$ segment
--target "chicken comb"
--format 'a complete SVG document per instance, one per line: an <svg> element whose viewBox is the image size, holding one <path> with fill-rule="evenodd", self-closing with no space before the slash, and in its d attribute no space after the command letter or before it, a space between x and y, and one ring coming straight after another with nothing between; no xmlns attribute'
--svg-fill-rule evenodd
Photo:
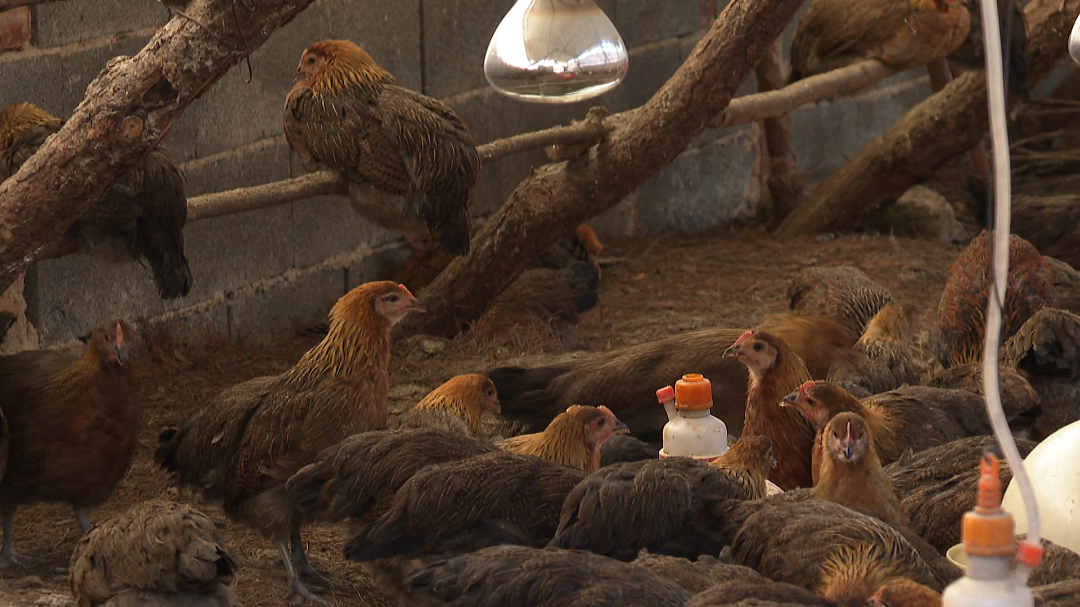
<svg viewBox="0 0 1080 607"><path fill-rule="evenodd" d="M747 330L735 341L733 345L737 346L742 344L751 338L755 333L751 330Z"/></svg>
<svg viewBox="0 0 1080 607"><path fill-rule="evenodd" d="M403 284L399 284L399 289L404 291L407 295L414 298L415 300L415 297L407 287Z"/></svg>
<svg viewBox="0 0 1080 607"><path fill-rule="evenodd" d="M803 395L807 392L812 389L816 386L815 380L808 380L798 387L796 390L797 394Z"/></svg>
<svg viewBox="0 0 1080 607"><path fill-rule="evenodd" d="M122 327L120 322L117 322L116 327L116 331L115 342L118 346L124 344L124 337Z"/></svg>

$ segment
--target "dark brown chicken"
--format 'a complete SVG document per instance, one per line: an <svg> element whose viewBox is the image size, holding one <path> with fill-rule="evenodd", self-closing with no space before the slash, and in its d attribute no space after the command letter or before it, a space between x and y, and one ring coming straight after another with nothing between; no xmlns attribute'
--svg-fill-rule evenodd
<svg viewBox="0 0 1080 607"><path fill-rule="evenodd" d="M992 250L992 234L985 230L969 244L949 269L950 276L942 294L938 308L939 324L944 344L942 362L949 366L980 361L982 357L987 301L993 288L990 272L990 258ZM1012 336L1028 318L1041 308L1054 305L1055 297L1051 272L1037 249L1013 233L1010 237L1008 278L1004 299L1002 343Z"/></svg>
<svg viewBox="0 0 1080 607"><path fill-rule="evenodd" d="M815 434L813 425L795 410L781 406L781 399L811 378L804 364L787 343L773 333L747 331L725 352L725 356L735 357L749 369L749 378L743 436L764 435L772 441L777 464L769 473L768 479L784 490L812 486L811 455Z"/></svg>
<svg viewBox="0 0 1080 607"><path fill-rule="evenodd" d="M301 518L285 492L285 482L303 466L314 460L320 451L357 432L385 428L387 423L388 367L391 327L412 311L426 310L404 286L387 281L362 284L339 299L329 314L329 332L320 343L306 353L293 368L280 375L253 379L224 390L200 413L160 435L155 460L180 483L201 488L207 497L223 499L226 514L264 534L275 543L284 562L291 594L323 603L296 575L303 572L325 586L329 583L308 565L300 539Z"/></svg>
<svg viewBox="0 0 1080 607"><path fill-rule="evenodd" d="M866 607L942 607L942 597L940 593L914 581L906 579L897 579L882 585L866 603Z"/></svg>
<svg viewBox="0 0 1080 607"><path fill-rule="evenodd" d="M311 45L301 56L296 75L297 82L286 98L283 119L286 140L307 171L330 170L343 173L350 183L350 196L355 210L367 219L384 227L412 234L439 234L441 250L448 255L461 255L469 250L470 234L469 204L479 176L480 160L472 133L459 117L443 102L399 86L392 75L376 63L370 55L349 40L326 40Z"/></svg>
<svg viewBox="0 0 1080 607"><path fill-rule="evenodd" d="M674 583L650 572L646 569L587 552L555 549L537 549L520 546L495 546L430 565L410 578L408 583L414 593L432 596L440 601L434 604L481 607L500 607L513 605L519 607L682 607L690 595Z"/></svg>
<svg viewBox="0 0 1080 607"><path fill-rule="evenodd" d="M105 502L129 469L142 425L139 407L134 394L128 346L135 338L134 329L121 319L112 318L93 328L81 355L63 351L28 351L0 358L0 402L10 430L7 465L0 482L0 512L3 516L3 546L0 550L0 566L32 564L36 560L17 554L13 543L12 518L17 506L36 503L64 503L72 506L83 534L90 530L89 510Z"/></svg>
<svg viewBox="0 0 1080 607"><path fill-rule="evenodd" d="M900 500L901 508L908 519L911 530L942 553L960 542L960 533L963 514L976 506L978 481L980 476L980 463L985 449L997 445L992 436L975 436L961 439L915 453L909 453L884 468L890 485ZM1012 472L1003 458L1000 463L1000 477L1003 488L1012 479ZM1017 446L1022 456L1026 456L1036 444L1025 439L1016 439Z"/></svg>
<svg viewBox="0 0 1080 607"><path fill-rule="evenodd" d="M714 401L713 414L723 420L733 435L739 435L743 426L746 398L746 369L736 361L724 358L723 353L743 333L744 329L711 329L676 336L653 342L619 349L578 360L536 368L500 367L487 372L499 391L504 417L529 423L535 428L543 427L553 417L575 403L607 406L643 440L658 439L668 419L655 397L655 391L676 381L689 370L700 373L711 380ZM825 377L834 360L849 355L856 338L835 322L817 316L778 315L763 322L761 327L783 338L799 355L814 377Z"/></svg>
<svg viewBox="0 0 1080 607"><path fill-rule="evenodd" d="M842 360L833 365L828 374L828 379L860 397L888 391L907 384L919 385L921 371L908 340L909 326L903 308L896 301L881 308L874 316L853 349L858 356L852 361Z"/></svg>
<svg viewBox="0 0 1080 607"><path fill-rule="evenodd" d="M887 288L867 276L864 272L852 266L813 266L801 270L788 286L786 293L790 310L804 314L820 315L833 319L841 324L854 336L863 335L870 321L880 309L893 301L893 296ZM815 377L821 376L815 372Z"/></svg>
<svg viewBox="0 0 1080 607"><path fill-rule="evenodd" d="M1036 597L1036 607L1072 607L1080 603L1080 580L1075 579L1056 583L1039 586L1032 588L1033 593Z"/></svg>
<svg viewBox="0 0 1080 607"><path fill-rule="evenodd" d="M498 448L515 453L532 455L577 468L589 474L600 468L601 450L604 443L616 433L625 433L630 429L616 418L610 410L603 406L595 408L574 404L554 419L543 432L507 438L497 443Z"/></svg>
<svg viewBox="0 0 1080 607"><path fill-rule="evenodd" d="M834 607L834 604L799 586L770 580L760 576L753 578L725 581L695 595L686 603L686 607L794 607L798 606L813 607Z"/></svg>
<svg viewBox="0 0 1080 607"><path fill-rule="evenodd" d="M120 177L92 207L68 228L58 249L64 251L88 250L103 241L121 245L131 260L145 259L151 267L156 288L163 299L173 299L188 295L193 281L184 251L183 229L187 219L187 202L184 178L167 149L159 144L145 156L140 164ZM15 103L0 112L0 183L17 172L23 163L31 157L49 136L59 131L63 122L30 103Z"/></svg>
<svg viewBox="0 0 1080 607"><path fill-rule="evenodd" d="M1027 34L1026 21L1021 0L998 0L998 13L999 27L1003 37L1002 50L1006 57L1007 65L1006 77L1008 90L1014 94L1026 99L1028 95ZM964 70L985 70L984 43L980 4L982 0L970 2L969 9L971 23L969 32L964 42L947 57L954 68L958 67ZM1016 203L1014 197L1013 208L1013 220L1016 220Z"/></svg>
<svg viewBox="0 0 1080 607"><path fill-rule="evenodd" d="M583 549L622 560L633 560L641 549L689 558L704 554L718 554L727 539L717 532L718 522L713 513L719 506L733 499L744 500L750 498L746 487L726 471L691 458L675 457L671 458L616 464L603 468L589 476L572 490L563 504L558 531L549 546L568 549Z"/></svg>
<svg viewBox="0 0 1080 607"><path fill-rule="evenodd" d="M1029 431L1029 437L1039 442L1054 432L1080 418L1080 316L1067 311L1054 308L1043 308L1030 317L1004 345L1000 353L1001 364L1015 368L1027 381L1038 395L1040 412Z"/></svg>
<svg viewBox="0 0 1080 607"><path fill-rule="evenodd" d="M453 377L427 395L416 406L390 422L390 428L411 428L434 427L457 432L477 438L485 438L481 418L487 413L500 413L500 407L497 393L493 384L486 376L478 374L467 374Z"/></svg>
<svg viewBox="0 0 1080 607"><path fill-rule="evenodd" d="M874 448L873 434L863 419L854 413L840 413L832 418L824 428L820 438L823 448L819 475L813 491L818 498L872 514L895 527L907 526L907 520L900 508L900 503L885 477L883 469Z"/></svg>
<svg viewBox="0 0 1080 607"><path fill-rule="evenodd" d="M999 365L999 384L1002 404L1011 427L1015 430L1027 429L1034 422L1034 418L1041 412L1040 398L1027 380L1014 369L1004 365ZM981 363L966 363L961 365L942 369L928 377L925 386L930 387L966 391L982 397L983 392Z"/></svg>
<svg viewBox="0 0 1080 607"><path fill-rule="evenodd" d="M650 553L643 550L636 559L629 564L634 565L675 583L692 594L702 592L715 585L738 580L752 580L759 583L766 582L772 583L751 568L724 562L713 556L701 555L694 561L684 558Z"/></svg>
<svg viewBox="0 0 1080 607"><path fill-rule="evenodd" d="M1056 294L1054 306L1063 309L1068 310L1076 314L1080 314L1080 272L1070 265L1053 257L1044 254L1043 258L1051 272L1052 282Z"/></svg>
<svg viewBox="0 0 1080 607"><path fill-rule="evenodd" d="M1028 581L1028 586L1042 586L1070 580L1080 579L1080 554L1044 538L1041 541L1044 552L1040 564L1032 571ZM1017 543L1026 539L1026 534L1017 534ZM1017 565L1015 557L1011 566L1015 569Z"/></svg>
<svg viewBox="0 0 1080 607"><path fill-rule="evenodd" d="M721 456L711 462L712 465L725 471L739 484L744 488L748 499L758 499L766 496L766 477L776 464L771 440L767 436L759 435L744 435Z"/></svg>
<svg viewBox="0 0 1080 607"><path fill-rule="evenodd" d="M657 458L659 448L627 434L621 434L612 437L601 447L601 456L600 467L622 462L631 462Z"/></svg>
<svg viewBox="0 0 1080 607"><path fill-rule="evenodd" d="M74 550L69 571L69 580L77 607L90 607L100 605L204 605L210 607L230 607L236 603L231 586L237 567L213 522L202 513L186 506L161 500L152 500L139 504L127 512L107 518L99 523L79 541Z"/></svg>
<svg viewBox="0 0 1080 607"><path fill-rule="evenodd" d="M791 46L792 71L789 82L835 69L862 59L876 59L897 70L911 69L945 57L957 49L968 35L970 27L969 13L961 0L914 0L899 2L888 0L864 0L856 2L849 0L813 0L798 24Z"/></svg>

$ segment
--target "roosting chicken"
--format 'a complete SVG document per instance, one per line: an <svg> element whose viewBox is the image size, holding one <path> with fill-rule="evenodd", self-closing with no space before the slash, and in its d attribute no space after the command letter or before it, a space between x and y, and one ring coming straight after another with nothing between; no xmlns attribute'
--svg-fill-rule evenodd
<svg viewBox="0 0 1080 607"><path fill-rule="evenodd" d="M711 462L712 465L725 471L739 484L743 487L749 499L758 499L766 496L766 476L776 464L771 439L762 435L744 435L721 456Z"/></svg>
<svg viewBox="0 0 1080 607"><path fill-rule="evenodd" d="M905 384L916 385L920 383L920 370L907 339L909 332L908 322L900 303L893 302L881 308L874 316L853 349L859 356L852 361L840 360L829 371L828 379L860 397L868 396L898 388Z"/></svg>
<svg viewBox="0 0 1080 607"><path fill-rule="evenodd" d="M692 594L702 592L716 585L734 581L751 580L757 583L771 582L749 567L727 563L709 555L701 555L694 561L684 558L650 553L643 550L630 565L643 568L665 579L673 582Z"/></svg>
<svg viewBox="0 0 1080 607"><path fill-rule="evenodd" d="M83 534L90 530L89 510L105 502L128 471L137 446L141 422L140 410L134 394L129 357L129 343L135 336L133 328L121 319L112 318L92 329L81 356L64 351L28 351L0 358L0 403L10 431L10 441L6 468L0 480L0 512L3 516L3 546L0 550L0 566L27 565L37 561L19 554L14 550L12 518L17 507L25 504L58 502L72 505Z"/></svg>
<svg viewBox="0 0 1080 607"><path fill-rule="evenodd" d="M482 439L484 434L481 420L485 413L500 413L498 396L493 383L486 376L478 374L467 374L454 377L444 383L430 393L411 409L391 422L390 428L439 428Z"/></svg>
<svg viewBox="0 0 1080 607"><path fill-rule="evenodd" d="M61 248L78 250L97 245L101 240L120 244L132 260L144 259L150 264L156 288L163 299L173 299L188 295L192 282L190 271L184 252L183 229L187 219L187 201L183 174L176 166L172 156L163 145L158 145L146 155L138 165L120 177L93 206L66 230ZM15 103L0 112L0 183L15 173L32 156L49 136L59 131L63 122L30 103Z"/></svg>
<svg viewBox="0 0 1080 607"><path fill-rule="evenodd" d="M324 586L330 584L308 565L300 539L301 518L284 491L287 479L321 451L353 433L383 428L387 425L388 366L391 327L410 312L426 310L403 285L384 281L362 284L339 299L329 314L329 331L322 341L302 356L296 365L281 375L257 378L224 390L202 411L175 428L162 431L154 459L181 484L202 488L206 497L223 499L226 515L263 533L275 543L284 562L291 595L323 603L296 575L305 573ZM292 542L291 555L286 542Z"/></svg>
<svg viewBox="0 0 1080 607"><path fill-rule="evenodd" d="M993 288L990 272L990 258L992 250L992 234L984 229L959 256L949 269L950 276L942 294L938 310L939 322L943 343L942 362L949 366L980 361L982 357L987 303ZM1044 307L1054 305L1055 297L1051 273L1038 250L1025 240L1012 233L1009 242L1009 265L1006 291L1004 299L1002 342L1012 336L1028 318Z"/></svg>
<svg viewBox="0 0 1080 607"><path fill-rule="evenodd" d="M798 24L791 45L792 72L788 84L803 78L832 70L863 59L876 59L896 70L907 70L944 58L960 46L969 33L970 16L962 0L914 0L898 2L894 0L813 0Z"/></svg>
<svg viewBox="0 0 1080 607"><path fill-rule="evenodd" d="M767 478L784 490L812 486L811 453L815 436L814 426L797 411L781 406L781 399L812 378L799 357L785 341L772 333L747 331L725 352L725 356L735 357L748 368L749 374L743 436L763 435L771 439L777 463Z"/></svg>
<svg viewBox="0 0 1080 607"><path fill-rule="evenodd" d="M742 431L746 399L746 369L736 361L725 358L722 353L745 331L741 329L712 329L674 336L654 342L623 348L579 360L536 368L500 367L487 372L499 391L504 417L529 423L534 427L541 427L571 404L585 403L608 406L643 439L657 438L669 419L655 399L655 389L671 384L691 369L710 379L713 390L713 414L722 419L734 436ZM825 377L830 366L839 358L849 356L856 338L836 322L817 316L780 315L766 320L761 326L785 340L806 364L812 376Z"/></svg>
<svg viewBox="0 0 1080 607"><path fill-rule="evenodd" d="M1028 580L1028 586L1041 586L1069 580L1080 580L1080 554L1046 539L1042 538L1041 542L1044 550L1041 562L1032 572ZM1018 534L1016 538L1018 542L1025 540L1027 534ZM1014 556L1012 564L1013 570L1018 565Z"/></svg>
<svg viewBox="0 0 1080 607"><path fill-rule="evenodd" d="M139 504L127 512L104 519L81 539L75 548L69 571L69 579L76 607L107 605L187 606L230 607L236 604L232 586L236 565L213 522L202 513L187 506L165 501L153 500Z"/></svg>
<svg viewBox="0 0 1080 607"><path fill-rule="evenodd" d="M600 467L622 462L631 462L657 458L659 449L628 434L621 434L612 437L601 447L601 454Z"/></svg>
<svg viewBox="0 0 1080 607"><path fill-rule="evenodd" d="M1002 364L1016 368L1028 381L1039 397L1040 412L1029 431L1029 437L1039 442L1054 432L1080 418L1080 317L1070 312L1054 308L1043 308L1026 321L1003 346L1000 355Z"/></svg>
<svg viewBox="0 0 1080 607"><path fill-rule="evenodd" d="M537 549L520 546L495 546L433 564L412 576L408 583L414 593L429 595L439 600L438 605L489 607L517 606L521 607L682 607L689 598L690 594L674 583L643 568L587 552L555 549Z"/></svg>
<svg viewBox="0 0 1080 607"><path fill-rule="evenodd" d="M496 443L501 449L515 453L532 455L577 468L589 474L600 468L601 450L605 442L615 434L628 432L629 428L606 407L602 406L596 408L579 405L573 405L554 419L543 432L508 438Z"/></svg>
<svg viewBox="0 0 1080 607"><path fill-rule="evenodd" d="M1033 593L1037 598L1036 607L1072 607L1080 603L1080 580L1075 579L1036 587L1032 589Z"/></svg>
<svg viewBox="0 0 1080 607"><path fill-rule="evenodd" d="M1002 41L1002 51L1007 52L1006 59L1007 74L1006 78L1009 91L1023 98L1028 97L1027 30L1023 7L1023 0L998 0L998 16L1000 32L1008 39ZM970 2L969 11L971 24L969 33L964 41L948 58L954 69L958 67L964 70L985 70L984 43L980 4L982 0Z"/></svg>
<svg viewBox="0 0 1080 607"><path fill-rule="evenodd" d="M368 53L348 40L325 40L309 46L301 56L296 75L297 82L286 98L283 119L286 140L308 172L328 169L342 173L349 182L352 206L361 216L381 226L413 234L439 234L441 251L454 257L469 251L470 235L469 204L479 176L480 160L472 133L459 117L443 102L399 86L392 75L376 63Z"/></svg>
<svg viewBox="0 0 1080 607"><path fill-rule="evenodd" d="M1040 398L1027 380L1014 369L1008 366L999 365L999 385L1002 404L1013 431L1028 429L1041 411ZM982 367L981 363L967 363L943 369L931 375L926 382L927 387L966 391L983 397Z"/></svg>
<svg viewBox="0 0 1080 607"><path fill-rule="evenodd" d="M864 419L853 413L840 413L831 419L825 427L820 437L823 450L818 478L814 487L814 493L820 499L838 503L864 512L868 512L895 527L907 526L907 520L900 508L900 503L890 486L874 448L873 434Z"/></svg>
<svg viewBox="0 0 1080 607"><path fill-rule="evenodd" d="M793 607L797 606L814 607L833 607L836 605L801 587L786 583L772 581L760 575L756 578L732 580L717 584L706 590L695 595L686 603L686 607Z"/></svg>
<svg viewBox="0 0 1080 607"><path fill-rule="evenodd" d="M923 585L908 579L897 579L882 585L866 603L866 607L942 607L942 598L941 594Z"/></svg>
<svg viewBox="0 0 1080 607"><path fill-rule="evenodd" d="M801 270L788 286L786 294L790 310L804 314L821 315L835 320L841 324L853 335L862 335L873 317L885 306L893 302L893 296L888 289L870 278L862 271L852 266L833 266L825 267L813 266ZM815 372L815 377L822 376Z"/></svg>

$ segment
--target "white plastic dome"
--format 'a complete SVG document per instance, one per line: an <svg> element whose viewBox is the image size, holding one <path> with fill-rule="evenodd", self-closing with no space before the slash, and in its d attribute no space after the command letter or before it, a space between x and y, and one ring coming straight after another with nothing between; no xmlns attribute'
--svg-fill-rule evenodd
<svg viewBox="0 0 1080 607"><path fill-rule="evenodd" d="M1080 553L1080 420L1057 431L1036 446L1023 462L1034 484L1042 525L1042 537ZM1027 521L1022 498L1015 482L1010 481L1002 500L1002 507L1014 516L1017 534L1026 533Z"/></svg>

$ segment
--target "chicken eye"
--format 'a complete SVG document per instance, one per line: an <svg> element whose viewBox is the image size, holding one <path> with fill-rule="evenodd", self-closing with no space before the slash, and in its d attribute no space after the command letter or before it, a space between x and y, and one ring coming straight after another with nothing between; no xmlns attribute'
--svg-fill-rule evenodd
<svg viewBox="0 0 1080 607"><path fill-rule="evenodd" d="M309 64L314 64L315 62L315 58L313 57L309 57L306 62Z"/></svg>
<svg viewBox="0 0 1080 607"><path fill-rule="evenodd" d="M599 419L597 423L597 426L602 428L604 426L605 422L605 420L603 419Z"/></svg>
<svg viewBox="0 0 1080 607"><path fill-rule="evenodd" d="M398 302L399 298L399 296L395 294L391 294L385 299L390 303L394 303Z"/></svg>
<svg viewBox="0 0 1080 607"><path fill-rule="evenodd" d="M763 348L763 344L759 342L754 344L754 348L753 349L760 352Z"/></svg>

